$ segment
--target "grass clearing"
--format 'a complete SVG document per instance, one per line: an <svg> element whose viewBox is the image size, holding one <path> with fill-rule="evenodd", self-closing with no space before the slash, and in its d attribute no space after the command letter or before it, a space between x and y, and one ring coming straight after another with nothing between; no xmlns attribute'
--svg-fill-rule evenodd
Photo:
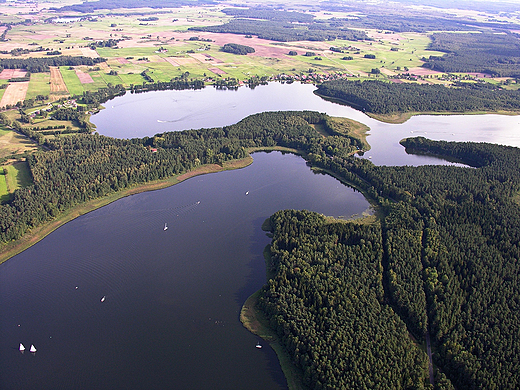
<svg viewBox="0 0 520 390"><path fill-rule="evenodd" d="M5 202L7 202L10 198L10 193L7 186L7 169L2 166L0 166L0 203Z"/></svg>
<svg viewBox="0 0 520 390"><path fill-rule="evenodd" d="M4 202L9 200L16 189L23 188L32 184L32 177L28 165L25 161L22 161L0 167L0 202Z"/></svg>
<svg viewBox="0 0 520 390"><path fill-rule="evenodd" d="M39 149L39 147L32 141L26 137L12 130L6 128L0 125L0 158L5 158L14 154L22 154L26 152L31 152Z"/></svg>

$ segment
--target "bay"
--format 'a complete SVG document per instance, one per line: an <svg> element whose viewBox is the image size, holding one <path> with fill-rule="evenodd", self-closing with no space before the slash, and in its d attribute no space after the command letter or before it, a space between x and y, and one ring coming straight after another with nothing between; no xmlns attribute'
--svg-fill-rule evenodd
<svg viewBox="0 0 520 390"><path fill-rule="evenodd" d="M313 173L301 157L274 152L253 154L254 164L242 169L195 177L170 188L127 197L69 222L37 244L0 266L0 305L2 312L0 350L0 381L2 389L122 389L135 388L158 389L230 388L237 389L268 389L285 388L286 384L275 354L265 342L262 349L255 348L258 338L248 332L239 322L239 311L246 298L265 283L265 265L262 252L270 240L261 229L262 222L273 213L283 208L310 209L327 215L346 217L366 211L369 205L362 195L329 176ZM34 344L38 350L35 354L18 352L18 343Z"/></svg>

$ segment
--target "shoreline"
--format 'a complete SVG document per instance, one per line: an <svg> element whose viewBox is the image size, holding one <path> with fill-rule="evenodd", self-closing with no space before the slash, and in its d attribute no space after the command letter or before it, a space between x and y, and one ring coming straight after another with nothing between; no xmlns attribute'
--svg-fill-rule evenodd
<svg viewBox="0 0 520 390"><path fill-rule="evenodd" d="M289 356L285 351L284 347L279 343L277 337L268 326L268 322L263 313L256 309L257 301L261 290L258 290L249 297L243 305L240 314L240 320L244 327L253 334L261 338L268 343L275 352L288 385L289 390L305 390L306 388L301 382L302 375L292 362Z"/></svg>
<svg viewBox="0 0 520 390"><path fill-rule="evenodd" d="M157 190L167 188L195 176L212 173L217 173L222 171L238 169L246 167L253 163L252 153L264 151L264 152L277 151L297 154L302 155L298 150L281 147L259 147L257 148L250 148L246 150L249 155L242 159L226 161L221 165L216 164L202 165L190 171L161 180L141 184L116 192L109 194L102 198L97 198L85 203L80 204L62 213L55 219L26 232L20 239L4 244L0 245L0 264L1 264L32 246L40 241L60 227L76 218L107 205L122 198L144 192Z"/></svg>
<svg viewBox="0 0 520 390"><path fill-rule="evenodd" d="M167 188L195 176L212 173L243 168L249 166L253 161L253 157L249 156L242 159L227 161L222 166L215 164L203 165L191 171L162 180L137 185L108 195L102 198L97 198L85 203L80 204L60 214L58 218L43 224L35 229L30 230L19 239L10 243L0 246L0 264L1 264L32 246L40 241L57 229L76 218L107 205L122 198L140 193Z"/></svg>
<svg viewBox="0 0 520 390"><path fill-rule="evenodd" d="M456 112L449 111L441 112L430 111L420 112L411 111L409 112L404 112L389 114L377 114L364 111L358 108L354 105L345 100L320 94L316 90L313 93L325 100L348 106L361 112L368 116L370 118L384 123L393 124L402 124L409 120L412 116L431 115L444 115L448 116L457 115L502 115L515 116L520 115L520 111L508 111L504 110L492 111L478 111Z"/></svg>

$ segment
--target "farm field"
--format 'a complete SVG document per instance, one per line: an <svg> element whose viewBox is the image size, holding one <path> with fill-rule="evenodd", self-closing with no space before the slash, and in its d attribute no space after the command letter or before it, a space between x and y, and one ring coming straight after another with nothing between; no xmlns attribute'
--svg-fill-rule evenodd
<svg viewBox="0 0 520 390"><path fill-rule="evenodd" d="M51 69L50 74L32 74L25 98L34 98L38 95L50 95L52 99L97 90L109 84L122 84L126 87L146 81L140 74L145 70L154 81L167 81L188 73L190 78L206 78L208 82L220 78L232 77L241 80L246 80L253 76L270 77L282 74L305 74L311 72L327 74L345 72L355 77L368 77L374 68L385 69L379 77L385 77L422 64L421 58L425 55L442 55L442 53L425 51L430 39L423 34L403 33L383 34L375 30L366 30L372 41L368 42L338 40L321 42L315 41L280 42L234 34L188 31L189 27L219 25L229 21L231 17L221 12L222 6L216 7L186 7L179 9L170 9L169 13L157 12L155 22L142 22L136 11L123 10L117 15L108 15L88 20L78 20L67 23L48 23L44 20L54 15L44 8L36 14L29 15L32 21L30 25L21 24L12 26L4 50L23 49L29 50L40 47L72 56L103 57L108 61L95 66L63 67ZM252 47L256 51L246 56L221 52L221 47L227 43L235 43ZM117 47L89 47L97 41L107 41L111 39L117 41ZM45 51L22 52L17 58L46 57ZM0 7L0 11L10 11L12 15L15 9L21 14L29 11L30 7ZM330 47L346 49L344 53L331 52ZM375 59L363 58L368 53L375 55ZM17 98L11 97L3 103L15 102ZM11 54L0 54L0 58L11 58ZM341 59L347 55L354 58L349 61ZM316 56L304 56L308 52L314 52ZM298 55L288 55L289 51L295 51ZM19 91L18 100L23 93Z"/></svg>

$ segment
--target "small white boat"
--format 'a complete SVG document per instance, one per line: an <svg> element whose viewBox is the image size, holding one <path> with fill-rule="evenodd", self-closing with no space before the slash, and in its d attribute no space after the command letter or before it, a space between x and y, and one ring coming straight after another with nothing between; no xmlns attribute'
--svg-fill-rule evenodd
<svg viewBox="0 0 520 390"><path fill-rule="evenodd" d="M249 191L246 191L245 193L246 197L249 193Z"/></svg>
<svg viewBox="0 0 520 390"><path fill-rule="evenodd" d="M35 345L31 345L30 350L31 353L34 353L38 350L33 346Z"/></svg>
<svg viewBox="0 0 520 390"><path fill-rule="evenodd" d="M262 346L259 342L256 344L256 348L261 349L262 347Z"/></svg>
<svg viewBox="0 0 520 390"><path fill-rule="evenodd" d="M107 296L103 296L100 301L103 302L105 301L106 297Z"/></svg>
<svg viewBox="0 0 520 390"><path fill-rule="evenodd" d="M168 228L167 223L166 222L163 229L165 232Z"/></svg>
<svg viewBox="0 0 520 390"><path fill-rule="evenodd" d="M25 346L21 343L20 342L19 349L21 352L25 351L26 347L25 349Z"/></svg>

